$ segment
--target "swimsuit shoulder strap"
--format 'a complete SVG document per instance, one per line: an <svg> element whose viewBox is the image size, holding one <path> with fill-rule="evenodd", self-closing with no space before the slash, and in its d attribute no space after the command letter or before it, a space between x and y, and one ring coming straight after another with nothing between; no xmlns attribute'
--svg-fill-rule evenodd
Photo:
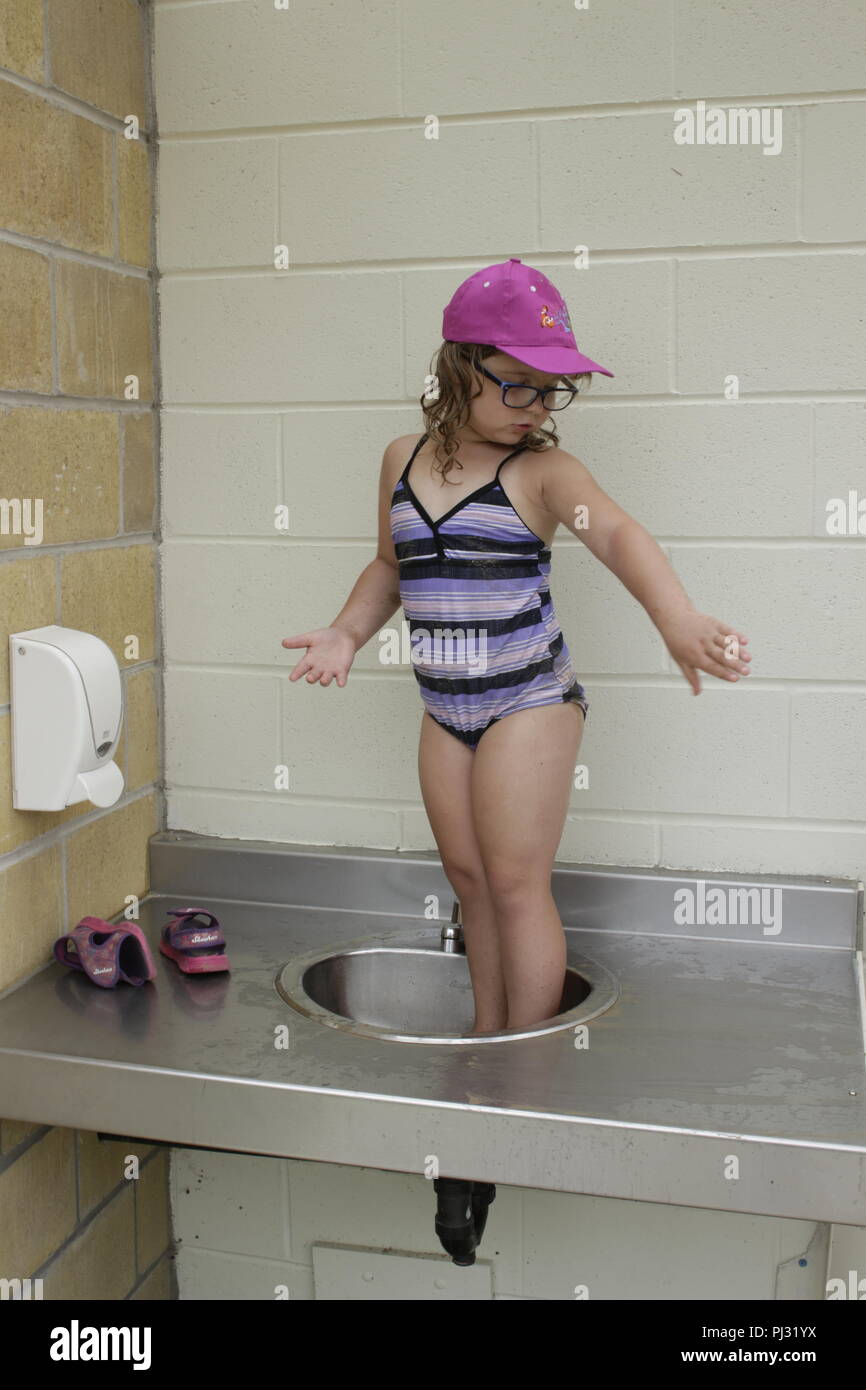
<svg viewBox="0 0 866 1390"><path fill-rule="evenodd" d="M423 433L417 442L398 482L405 482L415 457L419 451L421 447L428 437L427 433Z"/></svg>
<svg viewBox="0 0 866 1390"><path fill-rule="evenodd" d="M494 481L498 482L500 473L503 466L513 457L527 447L526 441L522 441L520 445L505 457L500 463L497 468Z"/></svg>

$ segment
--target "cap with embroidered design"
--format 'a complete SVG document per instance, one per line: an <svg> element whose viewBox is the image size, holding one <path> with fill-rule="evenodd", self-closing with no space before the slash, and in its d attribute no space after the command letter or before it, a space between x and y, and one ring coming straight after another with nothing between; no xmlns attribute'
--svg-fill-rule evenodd
<svg viewBox="0 0 866 1390"><path fill-rule="evenodd" d="M537 270L514 257L477 271L459 285L443 313L442 337L447 341L488 343L532 367L552 373L571 374L597 372L613 377L613 373L583 354L577 347L565 300L549 279Z"/></svg>

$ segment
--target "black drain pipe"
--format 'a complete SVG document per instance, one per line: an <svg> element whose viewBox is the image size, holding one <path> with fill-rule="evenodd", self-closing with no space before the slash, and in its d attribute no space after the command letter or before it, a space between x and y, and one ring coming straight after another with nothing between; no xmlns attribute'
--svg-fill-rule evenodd
<svg viewBox="0 0 866 1390"><path fill-rule="evenodd" d="M476 1250L485 1227L490 1203L495 1199L495 1185L456 1178L440 1178L432 1180L437 1196L437 1208L435 1220L435 1230L440 1242L455 1264L465 1266L474 1264Z"/></svg>

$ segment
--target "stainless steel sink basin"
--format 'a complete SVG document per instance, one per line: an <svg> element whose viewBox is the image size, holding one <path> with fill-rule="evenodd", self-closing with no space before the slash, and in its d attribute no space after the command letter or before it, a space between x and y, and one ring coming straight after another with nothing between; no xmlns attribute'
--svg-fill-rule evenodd
<svg viewBox="0 0 866 1390"><path fill-rule="evenodd" d="M294 958L278 972L275 983L278 994L297 1011L321 1023L355 1035L415 1043L482 1044L514 1040L565 1030L595 1018L618 1000L620 987L609 971L595 961L569 949L559 1013L532 1025L490 1033L471 1034L475 1008L466 954L443 947L433 926L368 937Z"/></svg>

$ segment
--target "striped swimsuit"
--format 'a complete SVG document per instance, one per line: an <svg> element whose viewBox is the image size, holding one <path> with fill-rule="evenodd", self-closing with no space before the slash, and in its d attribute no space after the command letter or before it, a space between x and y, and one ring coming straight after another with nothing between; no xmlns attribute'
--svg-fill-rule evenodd
<svg viewBox="0 0 866 1390"><path fill-rule="evenodd" d="M498 479L503 465L523 448L522 444L499 463L494 479L468 495L434 522L415 495L408 477L413 461L426 438L426 433L419 440L395 488L390 509L391 531L398 563L401 602L409 628L413 668L425 708L435 721L474 751L485 731L501 718L519 710L571 701L588 714L586 692L577 680L570 656L556 619L549 590L551 549L520 519Z"/></svg>

